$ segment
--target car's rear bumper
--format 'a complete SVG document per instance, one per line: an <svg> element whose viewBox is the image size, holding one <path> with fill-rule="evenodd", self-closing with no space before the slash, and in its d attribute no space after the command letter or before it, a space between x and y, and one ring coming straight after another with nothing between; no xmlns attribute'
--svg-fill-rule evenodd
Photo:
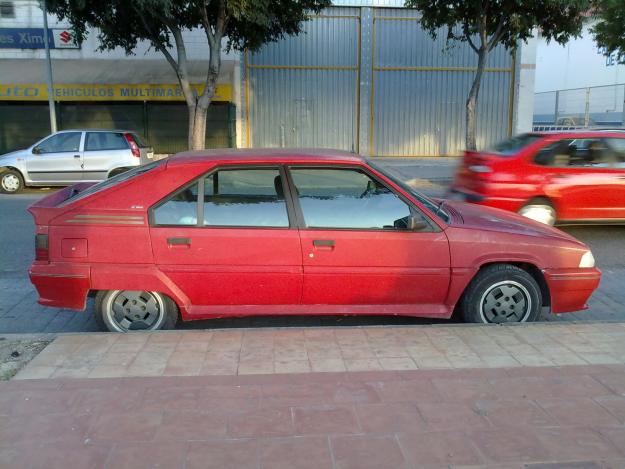
<svg viewBox="0 0 625 469"><path fill-rule="evenodd" d="M35 261L31 266L29 273L30 279L37 291L39 295L38 303L47 306L80 310L84 310L86 305L86 300L90 285L90 268L88 265L61 263L47 263Z"/></svg>
<svg viewBox="0 0 625 469"><path fill-rule="evenodd" d="M514 212L517 212L521 207L523 200L518 198L512 198L489 195L467 190L463 188L451 187L447 195L447 198L476 204L496 208Z"/></svg>
<svg viewBox="0 0 625 469"><path fill-rule="evenodd" d="M582 268L578 269L547 269L543 271L551 296L551 309L552 313L562 313L583 310L588 308L587 301L599 284L601 277L601 271L596 268Z"/></svg>

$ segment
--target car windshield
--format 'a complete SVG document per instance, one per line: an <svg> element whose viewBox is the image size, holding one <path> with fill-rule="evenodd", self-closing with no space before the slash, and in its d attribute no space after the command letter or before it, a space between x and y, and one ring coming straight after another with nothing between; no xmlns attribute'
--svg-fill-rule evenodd
<svg viewBox="0 0 625 469"><path fill-rule="evenodd" d="M450 216L446 213L442 207L442 203L437 203L399 179L377 164L370 161L367 161L369 165L384 175L410 194L444 222L447 223L451 220Z"/></svg>
<svg viewBox="0 0 625 469"><path fill-rule="evenodd" d="M100 191L111 187L133 178L141 174L143 174L163 164L165 160L159 160L124 172L115 176L93 185L83 191L70 194L69 198L61 205L74 202Z"/></svg>
<svg viewBox="0 0 625 469"><path fill-rule="evenodd" d="M150 146L145 142L141 136L134 132L131 133L131 134L134 140L138 147L142 148L146 148Z"/></svg>
<svg viewBox="0 0 625 469"><path fill-rule="evenodd" d="M517 135L496 144L486 149L485 152L504 156L510 156L514 155L527 146L542 138L542 135L538 134L520 134L522 135Z"/></svg>

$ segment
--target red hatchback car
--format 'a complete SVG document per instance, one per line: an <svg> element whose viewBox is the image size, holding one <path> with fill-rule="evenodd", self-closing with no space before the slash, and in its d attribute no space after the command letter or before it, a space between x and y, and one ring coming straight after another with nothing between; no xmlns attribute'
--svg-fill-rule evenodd
<svg viewBox="0 0 625 469"><path fill-rule="evenodd" d="M483 152L466 152L451 189L450 198L498 208L519 213L527 217L547 224L588 223L625 223L625 131L568 131L570 132L533 133L518 135Z"/></svg>
<svg viewBox="0 0 625 469"><path fill-rule="evenodd" d="M40 200L29 208L36 221L36 258L29 272L43 305L84 310L88 295L95 295L95 313L100 325L112 331L172 328L180 316L184 320L267 314L377 314L449 318L457 306L467 322L518 322L535 320L544 309L557 313L583 309L601 277L588 246L560 231L507 212L456 202L432 201L387 174L381 168L350 153L325 150L223 150L181 154L127 172L98 184L68 187Z"/></svg>

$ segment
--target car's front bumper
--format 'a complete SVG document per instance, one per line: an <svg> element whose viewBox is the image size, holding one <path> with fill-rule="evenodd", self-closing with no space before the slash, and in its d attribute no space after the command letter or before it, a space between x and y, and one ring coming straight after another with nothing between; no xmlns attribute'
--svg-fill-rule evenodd
<svg viewBox="0 0 625 469"><path fill-rule="evenodd" d="M596 268L581 268L577 269L547 269L543 271L550 292L551 300L551 313L559 313L572 312L587 309L587 301L592 294L599 285L601 277L601 271Z"/></svg>
<svg viewBox="0 0 625 469"><path fill-rule="evenodd" d="M63 263L51 263L35 261L31 266L29 273L30 279L37 291L39 295L38 303L46 306L80 310L84 310L86 305L86 300L90 285L90 269L89 265Z"/></svg>

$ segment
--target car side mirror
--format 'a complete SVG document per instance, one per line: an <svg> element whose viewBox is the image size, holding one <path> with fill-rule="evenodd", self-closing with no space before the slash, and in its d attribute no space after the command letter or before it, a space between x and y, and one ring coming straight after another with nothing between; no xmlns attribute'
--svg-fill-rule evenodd
<svg viewBox="0 0 625 469"><path fill-rule="evenodd" d="M413 215L410 215L407 220L407 226L408 230L413 231L420 231L425 229L429 227L428 223L424 220Z"/></svg>
<svg viewBox="0 0 625 469"><path fill-rule="evenodd" d="M35 154L41 154L41 151L39 147L35 147L32 149L32 153Z"/></svg>

